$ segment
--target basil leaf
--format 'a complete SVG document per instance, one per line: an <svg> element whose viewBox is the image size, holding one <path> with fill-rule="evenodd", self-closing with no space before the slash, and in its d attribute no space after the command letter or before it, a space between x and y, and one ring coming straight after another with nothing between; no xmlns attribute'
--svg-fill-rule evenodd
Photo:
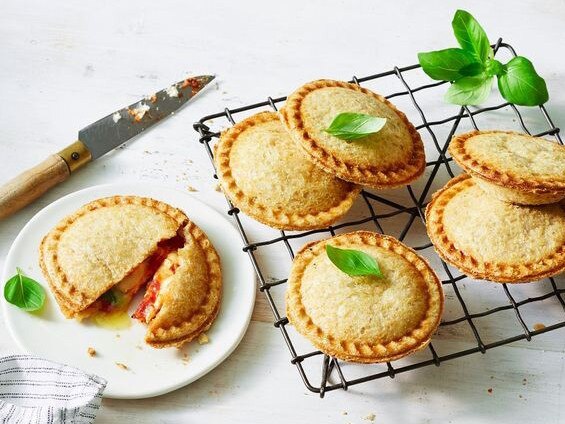
<svg viewBox="0 0 565 424"><path fill-rule="evenodd" d="M518 56L510 60L507 64L503 66L503 70L498 79L498 84L499 90L504 98L511 103L526 106L534 106L544 104L549 98L547 88L544 79L538 75L532 63L524 57Z"/></svg>
<svg viewBox="0 0 565 424"><path fill-rule="evenodd" d="M450 48L442 50L418 53L419 62L426 74L435 80L453 81L464 76L469 76L476 75L482 72L483 68L482 64L478 62L474 55L470 52L457 48Z"/></svg>
<svg viewBox="0 0 565 424"><path fill-rule="evenodd" d="M452 25L455 36L462 49L467 51L475 55L476 59L484 63L488 59L492 57L493 53L487 36L484 30L471 14L463 10L457 10L452 21Z"/></svg>
<svg viewBox="0 0 565 424"><path fill-rule="evenodd" d="M10 303L26 311L35 311L41 309L45 301L45 291L41 285L34 280L24 275L21 270L17 267L17 274L10 278L6 283L4 287L4 298Z"/></svg>
<svg viewBox="0 0 565 424"><path fill-rule="evenodd" d="M324 131L336 137L346 141L356 140L377 132L382 129L386 122L386 118L375 117L366 114L346 112L338 114L333 120L329 127Z"/></svg>
<svg viewBox="0 0 565 424"><path fill-rule="evenodd" d="M375 259L364 252L355 250L341 249L326 244L326 253L331 262L339 269L343 272L351 276L362 276L373 275L379 277L383 276Z"/></svg>
<svg viewBox="0 0 565 424"><path fill-rule="evenodd" d="M479 76L464 77L454 82L445 94L445 100L450 103L461 105L477 105L483 103L488 97L490 93L493 81L493 77L486 77L484 74Z"/></svg>

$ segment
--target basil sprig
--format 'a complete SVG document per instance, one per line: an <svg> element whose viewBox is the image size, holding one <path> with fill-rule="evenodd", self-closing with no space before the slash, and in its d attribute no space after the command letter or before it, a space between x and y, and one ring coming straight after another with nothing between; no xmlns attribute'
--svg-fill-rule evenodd
<svg viewBox="0 0 565 424"><path fill-rule="evenodd" d="M378 277L382 277L382 273L375 259L366 253L361 251L348 249L342 249L326 244L326 253L331 262L339 269L343 272L351 276L365 276L372 275Z"/></svg>
<svg viewBox="0 0 565 424"><path fill-rule="evenodd" d="M333 120L329 127L324 131L336 137L349 142L350 141L356 140L378 132L382 129L386 122L386 118L377 117L361 113L345 112L337 115Z"/></svg>
<svg viewBox="0 0 565 424"><path fill-rule="evenodd" d="M495 76L498 80L498 87L501 94L508 102L525 106L535 106L545 103L549 98L545 81L537 73L531 62L520 55L512 59L506 65L495 59L487 36L484 30L471 14L463 10L459 10L455 13L452 23L453 30L460 47L420 53L418 55L419 62L425 72L433 79L453 82L444 97L447 102L460 105L477 105L483 103L489 96Z"/></svg>
<svg viewBox="0 0 565 424"><path fill-rule="evenodd" d="M17 274L10 278L6 283L4 287L4 298L10 303L26 311L35 311L41 309L45 301L45 291L39 283L32 279L24 275L20 268L17 268Z"/></svg>

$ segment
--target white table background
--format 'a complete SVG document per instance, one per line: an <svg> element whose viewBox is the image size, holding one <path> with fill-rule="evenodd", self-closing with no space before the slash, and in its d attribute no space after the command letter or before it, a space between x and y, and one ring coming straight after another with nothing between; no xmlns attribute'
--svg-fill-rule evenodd
<svg viewBox="0 0 565 424"><path fill-rule="evenodd" d="M217 83L187 108L137 140L95 162L27 208L0 223L0 267L13 240L28 219L46 205L65 194L92 185L117 181L147 181L185 190L192 189L199 198L223 211L226 205L222 195L215 190L210 164L192 129L193 122L207 114L288 93L304 82L321 77L348 79L416 62L415 52L455 46L449 23L457 6L445 1L311 1L169 1L139 0L132 2L103 0L47 1L3 0L0 7L0 184L75 140L77 130L108 113L191 74L217 73ZM97 422L176 423L217 422L244 423L368 423L372 413L376 423L491 423L565 423L565 332L560 330L491 351L443 363L439 369L432 367L353 387L349 392L335 391L322 400L304 388L278 330L272 327L270 314L260 295L254 318L241 345L229 359L205 377L186 388L157 398L137 401L104 400ZM564 127L565 98L564 83L565 2L561 1L460 1L457 5L474 13L494 42L500 35L533 61L548 83L551 99L548 108L558 126ZM489 306L491 286L481 283L461 289L475 311ZM553 305L535 307L529 324L563 320L563 310ZM438 334L437 338L456 347L470 342L469 335L453 331ZM284 269L276 269L280 258L267 250L260 257L274 269L272 277L284 277ZM0 325L0 355L15 349L4 325ZM506 322L489 322L483 330L494 337L505 334ZM524 287L524 295L542 294L543 289ZM526 115L531 124L541 123L539 115ZM435 97L430 104L442 105Z"/></svg>

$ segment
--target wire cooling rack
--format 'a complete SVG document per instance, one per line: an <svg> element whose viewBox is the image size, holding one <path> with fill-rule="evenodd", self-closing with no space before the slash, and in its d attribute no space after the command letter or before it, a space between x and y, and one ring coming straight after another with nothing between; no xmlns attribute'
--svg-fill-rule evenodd
<svg viewBox="0 0 565 424"><path fill-rule="evenodd" d="M406 106L400 106L401 110L421 120L416 127L424 140L428 160L425 176L421 178L418 188L413 184L406 187L409 205L402 204L387 192L362 191L360 201L365 205L359 219L343 222L324 229L301 232L279 231L276 236L268 239L252 240L249 234L246 217L226 198L229 208L226 213L232 216L243 240L243 251L247 253L258 277L259 289L264 295L273 314L273 324L279 330L290 352L291 359L307 388L323 397L326 392L350 387L362 383L433 365L437 366L446 361L522 340L530 341L533 336L565 327L565 290L553 277L543 281L547 290L518 300L510 285L481 282L473 284L487 284L500 295L499 301L481 312L471 312L468 298L462 295L462 285L472 280L449 266L436 255L423 229L425 207L432 192L441 187L439 175L446 173L446 177L454 177L452 158L446 153L453 133L479 128L478 122L481 117L491 114L501 129L510 125L521 127L522 131L539 136L550 135L563 145L559 132L544 106L539 107L540 116L530 119L530 115L536 108L520 109L514 105L503 101L494 105L481 108L458 107L458 112L444 114L437 119L429 118L430 113L446 105L438 98L446 89L437 92L429 108L423 106L419 96L447 82L430 82L417 64L363 77L353 77L350 82L362 85L381 83L380 87L396 86L400 89L385 97L396 103L406 98ZM265 267L257 257L258 249L267 248L284 250L292 261L295 248L313 237L324 238L342 231L352 231L368 224L375 230L384 234L383 221L392 217L403 217L405 223L394 236L428 257L438 272L445 276L442 281L446 295L446 310L455 308L462 311L453 318L443 318L439 330L448 332L452 327L465 325L470 345L443 348L435 336L427 348L426 356L407 364L400 361L375 365L352 365L328 356L313 348L293 330L284 314L284 301L278 301L271 291L285 286L286 279L271 279L266 276ZM218 117L224 120L223 125L233 125L240 118L267 108L276 111L287 97L269 98L265 101L225 111L203 117L194 127L213 164L213 143L221 134L216 130ZM541 308L547 307L547 301L557 302L558 318L552 325L534 324L532 329L523 316L523 309L534 303ZM476 322L482 319L498 320L507 311L513 312L511 319L518 331L499 330L493 340L486 341ZM496 55L517 56L513 47L499 39L493 48ZM425 239L415 244L409 241L418 221ZM409 80L418 79L425 81L412 88ZM531 131L531 127L539 127L540 121L545 124L541 131ZM509 113L508 117L499 116L503 111Z"/></svg>

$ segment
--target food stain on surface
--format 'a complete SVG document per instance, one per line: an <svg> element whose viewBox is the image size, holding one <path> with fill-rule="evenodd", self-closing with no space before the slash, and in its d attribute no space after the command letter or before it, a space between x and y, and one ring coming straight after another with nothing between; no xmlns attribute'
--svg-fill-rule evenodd
<svg viewBox="0 0 565 424"><path fill-rule="evenodd" d="M131 325L131 321L130 317L126 311L118 311L113 312L96 314L91 318L92 322L97 326L113 330L121 330L129 328Z"/></svg>
<svg viewBox="0 0 565 424"><path fill-rule="evenodd" d="M535 331L539 331L545 328L545 325L542 323L535 323L533 326L533 327Z"/></svg>

